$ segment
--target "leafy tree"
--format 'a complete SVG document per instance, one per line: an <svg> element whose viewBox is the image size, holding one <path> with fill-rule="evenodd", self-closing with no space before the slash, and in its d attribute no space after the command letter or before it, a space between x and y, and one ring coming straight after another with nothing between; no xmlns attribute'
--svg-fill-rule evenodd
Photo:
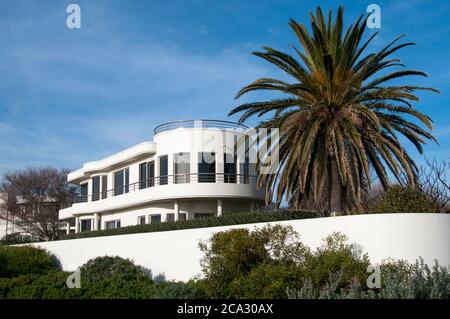
<svg viewBox="0 0 450 319"><path fill-rule="evenodd" d="M0 187L0 193L5 204L5 211L0 214L0 218L16 224L24 233L28 234L37 239L46 241L57 239L60 224L58 213L60 209L70 204L73 196L76 192L76 187L67 183L67 179L68 169L57 169L48 167L46 168L30 168L8 173L3 176L3 181Z"/></svg>
<svg viewBox="0 0 450 319"><path fill-rule="evenodd" d="M382 194L380 198L373 203L368 209L370 213L439 213L441 210L441 204L436 200L429 197L418 188L406 187L398 186L398 185L389 188Z"/></svg>
<svg viewBox="0 0 450 319"><path fill-rule="evenodd" d="M293 47L295 56L269 47L263 47L264 51L252 53L275 66L288 75L289 81L272 78L261 78L244 87L237 93L236 99L252 91L266 90L280 93L281 97L271 100L245 103L233 109L230 114L241 113L240 123L253 116L269 116L256 128L280 128L279 158L281 162L274 173L259 176L258 184L268 186L267 201L275 197L279 206L285 196L292 207L299 208L305 201L313 199L317 207L323 207L325 213L335 212L339 214L359 205L362 190L372 185L372 171L385 189L390 185L388 171L399 181L414 186L417 182L418 170L413 160L400 142L399 135L403 135L422 153L422 145L428 140L436 140L429 132L432 128L432 120L412 106L419 100L415 92L423 90L438 92L432 88L403 84L399 80L411 76L428 76L423 71L404 69L398 58L392 57L399 49L411 46L413 42L399 43L399 36L378 52L367 52L370 44L378 33L373 33L365 41L366 20L362 15L344 32L344 10L341 6L333 20L331 10L326 18L318 7L315 15L311 14L311 29L294 20L290 20L289 24L298 41L300 48ZM270 143L267 139L260 143ZM397 80L393 85L390 80Z"/></svg>

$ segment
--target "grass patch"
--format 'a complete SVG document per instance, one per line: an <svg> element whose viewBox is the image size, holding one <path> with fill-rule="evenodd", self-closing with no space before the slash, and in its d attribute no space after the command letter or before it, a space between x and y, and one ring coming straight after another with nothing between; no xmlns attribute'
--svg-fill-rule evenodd
<svg viewBox="0 0 450 319"><path fill-rule="evenodd" d="M82 232L75 234L66 235L57 240L62 240L94 237L119 235L141 233L165 231L188 229L211 227L234 225L255 223L259 223L279 221L299 219L317 218L318 216L316 212L309 211L287 210L276 210L278 211L266 212L244 213L239 213L225 214L221 217L213 217L194 220L171 222L164 222L160 223L130 226L107 230L103 230Z"/></svg>

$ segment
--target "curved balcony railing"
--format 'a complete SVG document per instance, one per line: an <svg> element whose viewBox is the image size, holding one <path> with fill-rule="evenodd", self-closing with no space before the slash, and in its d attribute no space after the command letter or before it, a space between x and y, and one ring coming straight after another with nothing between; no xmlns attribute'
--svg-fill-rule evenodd
<svg viewBox="0 0 450 319"><path fill-rule="evenodd" d="M256 184L257 180L257 177L253 175L241 174L215 173L195 173L191 174L181 174L160 176L126 185L103 192L97 193L90 195L78 195L73 198L73 203L79 203L91 201L95 201L104 199L152 187L157 187L172 184L201 183L218 183L241 184Z"/></svg>
<svg viewBox="0 0 450 319"><path fill-rule="evenodd" d="M165 123L158 126L154 129L154 135L164 132L180 128L211 128L228 129L243 132L247 131L249 128L245 125L237 123L227 121L219 120L181 120L183 121L178 121Z"/></svg>

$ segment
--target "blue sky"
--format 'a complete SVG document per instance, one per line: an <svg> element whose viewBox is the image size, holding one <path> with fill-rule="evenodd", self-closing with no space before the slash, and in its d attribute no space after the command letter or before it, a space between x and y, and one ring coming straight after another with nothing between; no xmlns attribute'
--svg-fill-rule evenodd
<svg viewBox="0 0 450 319"><path fill-rule="evenodd" d="M84 162L101 158L146 140L151 140L154 127L163 122L182 119L205 118L236 120L227 116L229 110L240 103L232 98L238 89L256 78L264 76L281 76L277 70L250 54L264 45L289 51L289 44L296 44L287 22L291 17L307 24L309 11L320 5L325 9L335 9L343 3L347 24L366 11L366 7L375 1L352 0L339 2L325 1L244 1L169 0L161 1L94 1L71 1L81 6L82 28L70 30L66 26L68 1L46 0L34 1L2 0L0 5L0 173L32 166L51 166L77 169ZM397 35L407 34L406 40L417 42L417 46L399 51L397 55L409 67L423 70L430 74L430 78L410 81L439 89L441 94L424 93L417 107L435 120L434 134L441 141L439 146L431 144L424 148L428 156L440 159L449 159L450 152L450 5L446 0L424 1L399 1L377 1L382 11L382 27L370 50L378 49ZM412 151L413 157L420 163L424 160L417 152ZM264 96L255 94L242 100L253 100Z"/></svg>

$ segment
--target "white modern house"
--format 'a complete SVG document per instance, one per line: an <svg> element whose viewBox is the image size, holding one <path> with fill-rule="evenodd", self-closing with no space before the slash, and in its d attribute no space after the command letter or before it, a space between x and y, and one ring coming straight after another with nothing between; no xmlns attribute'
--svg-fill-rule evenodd
<svg viewBox="0 0 450 319"><path fill-rule="evenodd" d="M249 160L251 145L246 135L248 130L246 126L226 121L208 120L193 120L167 123L154 128L154 141L144 142L100 160L86 163L79 169L68 174L68 182L79 185L80 191L72 206L59 211L59 220L67 222L67 233L71 228L69 222L75 220L75 232L115 228L141 224L194 219L222 215L231 212L249 212L264 204L264 188L257 189L255 167Z"/></svg>

